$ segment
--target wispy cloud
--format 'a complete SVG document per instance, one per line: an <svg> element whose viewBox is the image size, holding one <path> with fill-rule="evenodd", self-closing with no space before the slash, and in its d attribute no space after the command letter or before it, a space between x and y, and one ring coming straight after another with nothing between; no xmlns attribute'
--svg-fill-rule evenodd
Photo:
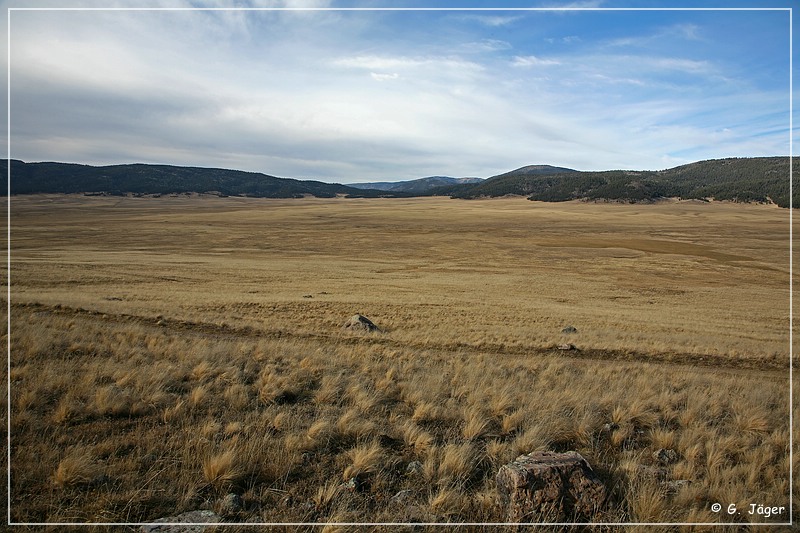
<svg viewBox="0 0 800 533"><path fill-rule="evenodd" d="M237 168L285 176L343 181L417 177L436 174L487 176L526 164L546 163L582 169L653 168L666 162L740 155L771 155L788 152L787 135L779 133L787 118L786 75L775 55L786 52L785 41L771 19L755 13L720 13L720 19L688 13L667 22L650 17L576 11L564 16L549 13L488 13L300 12L17 12L13 13L11 69L12 156L28 160L58 160L91 163L156 162ZM724 23L733 19L753 30L744 34ZM204 0L209 7L223 0Z"/></svg>
<svg viewBox="0 0 800 533"><path fill-rule="evenodd" d="M379 81L383 81L394 80L399 78L399 74L395 73L385 74L371 72L370 75L374 80Z"/></svg>
<svg viewBox="0 0 800 533"><path fill-rule="evenodd" d="M560 61L549 59L543 59L533 55L526 56L514 56L510 64L515 67L532 67L556 65L560 64Z"/></svg>
<svg viewBox="0 0 800 533"><path fill-rule="evenodd" d="M496 39L483 39L483 40L464 43L458 48L463 51L468 53L475 52L494 52L512 49L513 47L510 43L504 40Z"/></svg>
<svg viewBox="0 0 800 533"><path fill-rule="evenodd" d="M477 14L471 14L467 15L462 15L458 17L462 20L473 21L488 27L495 28L509 25L522 19L523 15L499 15Z"/></svg>

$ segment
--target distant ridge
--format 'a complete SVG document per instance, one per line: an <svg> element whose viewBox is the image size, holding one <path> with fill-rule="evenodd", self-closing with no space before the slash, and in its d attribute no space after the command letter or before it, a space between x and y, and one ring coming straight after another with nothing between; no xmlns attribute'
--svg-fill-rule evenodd
<svg viewBox="0 0 800 533"><path fill-rule="evenodd" d="M439 187L478 183L484 180L483 178L469 177L463 178L459 178L443 176L433 176L406 181L386 182L370 182L366 183L350 184L351 187L362 189L370 189L400 192L405 192L415 194L423 194Z"/></svg>
<svg viewBox="0 0 800 533"><path fill-rule="evenodd" d="M96 166L54 162L28 163L17 160L11 160L11 194L51 193L87 193L117 195L132 194L145 195L187 193L210 193L225 196L244 196L278 198L293 198L311 196L328 198L343 195L353 197L404 196L400 193L358 189L339 184L333 184L317 181L282 178L258 173L224 169L143 164ZM1 160L0 171L7 173L7 160Z"/></svg>
<svg viewBox="0 0 800 533"><path fill-rule="evenodd" d="M350 197L399 197L445 195L454 198L471 198L521 195L533 200L557 202L577 199L628 202L651 202L669 198L772 203L789 208L789 184L790 162L788 157L760 157L756 158L730 158L702 161L660 171L638 171L620 170L586 172L547 165L530 165L486 179L436 176L403 182L381 182L354 186L277 177L259 173L223 169L140 164L97 166L53 162L27 163L17 160L11 160L11 194L62 193L156 195L182 193L207 193L220 195L280 198L345 196ZM794 187L793 206L800 206L800 187ZM0 172L7 173L8 160L1 160ZM792 158L792 165L797 168L800 158ZM367 186L385 188L381 190L362 188Z"/></svg>

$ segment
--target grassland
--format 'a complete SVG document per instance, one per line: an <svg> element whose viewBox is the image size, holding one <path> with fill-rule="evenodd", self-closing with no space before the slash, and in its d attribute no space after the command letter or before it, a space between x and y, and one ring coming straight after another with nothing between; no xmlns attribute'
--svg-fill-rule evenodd
<svg viewBox="0 0 800 533"><path fill-rule="evenodd" d="M640 205L529 202L519 198L467 201L436 199L357 199L128 198L33 196L12 198L11 343L11 519L24 522L140 522L201 507L219 508L219 498L232 491L243 495L245 506L231 521L284 522L503 522L493 480L497 467L520 454L540 449L579 450L612 490L612 505L594 519L606 522L720 522L787 521L788 515L770 517L710 512L711 503L787 506L789 489L788 364L788 212L773 206L679 203ZM340 325L354 313L364 313L384 331L371 334L343 333ZM676 450L678 459L663 465L652 454L660 449ZM565 341L578 347L566 353L553 348ZM365 484L349 491L346 482L355 476ZM402 503L391 498L401 490L410 490ZM560 332L567 324L578 329L571 336Z"/></svg>

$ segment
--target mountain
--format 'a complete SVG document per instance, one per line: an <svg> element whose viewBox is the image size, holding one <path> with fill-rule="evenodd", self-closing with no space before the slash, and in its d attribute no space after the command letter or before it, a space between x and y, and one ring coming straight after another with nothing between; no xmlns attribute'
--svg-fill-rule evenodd
<svg viewBox="0 0 800 533"><path fill-rule="evenodd" d="M646 202L672 197L687 199L710 199L749 202L772 202L783 207L789 207L789 179L790 165L788 157L763 157L759 158L732 158L702 161L660 171L637 171L617 170L597 172L581 172L577 171L538 173L527 170L534 167L525 167L490 178L478 184L458 186L444 192L455 198L470 198L504 196L509 194L526 195L530 200L563 201L578 199ZM800 191L794 188L793 204L800 207ZM792 165L796 168L800 158L793 158Z"/></svg>
<svg viewBox="0 0 800 533"><path fill-rule="evenodd" d="M402 193L358 189L342 185L275 177L259 173L213 168L185 167L164 165L134 164L99 166L49 162L33 163L11 160L11 194L49 193L104 193L113 195L134 194L205 193L277 198L290 198L311 195L317 197L333 197L340 194L353 197L406 196ZM7 160L1 160L0 172L7 174Z"/></svg>
<svg viewBox="0 0 800 533"><path fill-rule="evenodd" d="M470 198L482 196L502 196L507 194L528 195L525 185L515 187L511 184L518 182L534 181L543 176L548 176L565 173L578 172L576 170L548 165L528 165L506 173L500 174L472 184L455 184L431 190L430 194L437 195L448 195L460 198ZM495 189L496 185L485 185L489 184L502 183L501 187L508 191L501 194L491 194Z"/></svg>
<svg viewBox="0 0 800 533"><path fill-rule="evenodd" d="M667 198L730 200L744 202L772 202L783 207L789 207L789 182L790 164L788 156L707 160L660 171L639 171L619 170L586 172L545 165L531 165L472 183L464 183L478 178L453 178L437 176L404 182L361 184L353 186L275 177L259 173L223 169L140 164L97 166L62 163L29 163L11 160L11 194L54 193L148 194L203 193L278 198L289 198L306 196L329 197L340 195L351 197L399 197L444 195L456 198L472 198L511 195L523 195L532 200L557 202L578 199L632 202L649 202ZM800 187L794 187L793 205L800 206ZM7 160L0 160L0 172L7 173ZM384 191L359 187L389 185ZM800 158L793 158L792 165L797 168Z"/></svg>
<svg viewBox="0 0 800 533"><path fill-rule="evenodd" d="M528 165L506 173L495 176L489 179L506 177L511 175L520 176L536 176L578 172L578 171L572 169L547 165Z"/></svg>
<svg viewBox="0 0 800 533"><path fill-rule="evenodd" d="M350 187L362 189L371 189L387 191L402 192L413 194L424 194L432 190L440 187L483 182L483 178L457 178L442 176L432 176L413 180L392 182L377 182L350 184Z"/></svg>

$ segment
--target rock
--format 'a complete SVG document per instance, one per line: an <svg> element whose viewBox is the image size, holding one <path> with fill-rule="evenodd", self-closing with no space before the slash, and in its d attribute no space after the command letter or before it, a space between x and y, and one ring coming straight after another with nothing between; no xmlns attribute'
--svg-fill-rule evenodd
<svg viewBox="0 0 800 533"><path fill-rule="evenodd" d="M284 509L288 509L294 506L295 502L295 501L294 497L290 494L286 494L285 496L280 499L278 506Z"/></svg>
<svg viewBox="0 0 800 533"><path fill-rule="evenodd" d="M674 493L678 492L685 486L691 485L691 480L674 480L670 481L667 481L664 485L668 493Z"/></svg>
<svg viewBox="0 0 800 533"><path fill-rule="evenodd" d="M577 333L577 328L571 325L568 325L562 329L562 333L565 334L570 334Z"/></svg>
<svg viewBox="0 0 800 533"><path fill-rule="evenodd" d="M403 505L411 499L412 491L408 489L404 489L406 490L401 490L396 493L389 501L389 505Z"/></svg>
<svg viewBox="0 0 800 533"><path fill-rule="evenodd" d="M153 521L151 524L142 526L139 531L142 533L200 533L206 530L208 526L199 524L215 524L221 521L220 516L209 510L195 510L178 515L163 518Z"/></svg>
<svg viewBox="0 0 800 533"><path fill-rule="evenodd" d="M406 470L406 475L412 475L421 474L423 471L423 464L419 461L412 461L407 464Z"/></svg>
<svg viewBox="0 0 800 533"><path fill-rule="evenodd" d="M229 493L219 502L219 514L224 517L237 515L238 513L242 511L244 506L243 501L240 495L233 493Z"/></svg>
<svg viewBox="0 0 800 533"><path fill-rule="evenodd" d="M668 465L676 463L679 459L679 455L675 450L671 449L657 449L653 454L653 458L663 465Z"/></svg>
<svg viewBox="0 0 800 533"><path fill-rule="evenodd" d="M508 521L516 523L537 521L558 522L589 520L604 506L607 496L605 486L596 476L587 462L580 454L574 451L569 451L564 453L538 452L520 456L514 461L501 467L496 475L496 479L501 503L506 509Z"/></svg>
<svg viewBox="0 0 800 533"><path fill-rule="evenodd" d="M368 489L368 485L367 476L361 474L350 479L339 485L340 489L350 492L361 492Z"/></svg>
<svg viewBox="0 0 800 533"><path fill-rule="evenodd" d="M563 350L575 350L576 346L572 344L566 343L562 344L558 344L556 349Z"/></svg>
<svg viewBox="0 0 800 533"><path fill-rule="evenodd" d="M344 324L343 329L354 331L366 331L364 332L380 331L380 329L368 318L360 314L357 314L353 316Z"/></svg>
<svg viewBox="0 0 800 533"><path fill-rule="evenodd" d="M645 478L651 478L664 483L668 476L668 470L665 468L656 466L648 465L638 465L635 469L635 474L640 477Z"/></svg>

